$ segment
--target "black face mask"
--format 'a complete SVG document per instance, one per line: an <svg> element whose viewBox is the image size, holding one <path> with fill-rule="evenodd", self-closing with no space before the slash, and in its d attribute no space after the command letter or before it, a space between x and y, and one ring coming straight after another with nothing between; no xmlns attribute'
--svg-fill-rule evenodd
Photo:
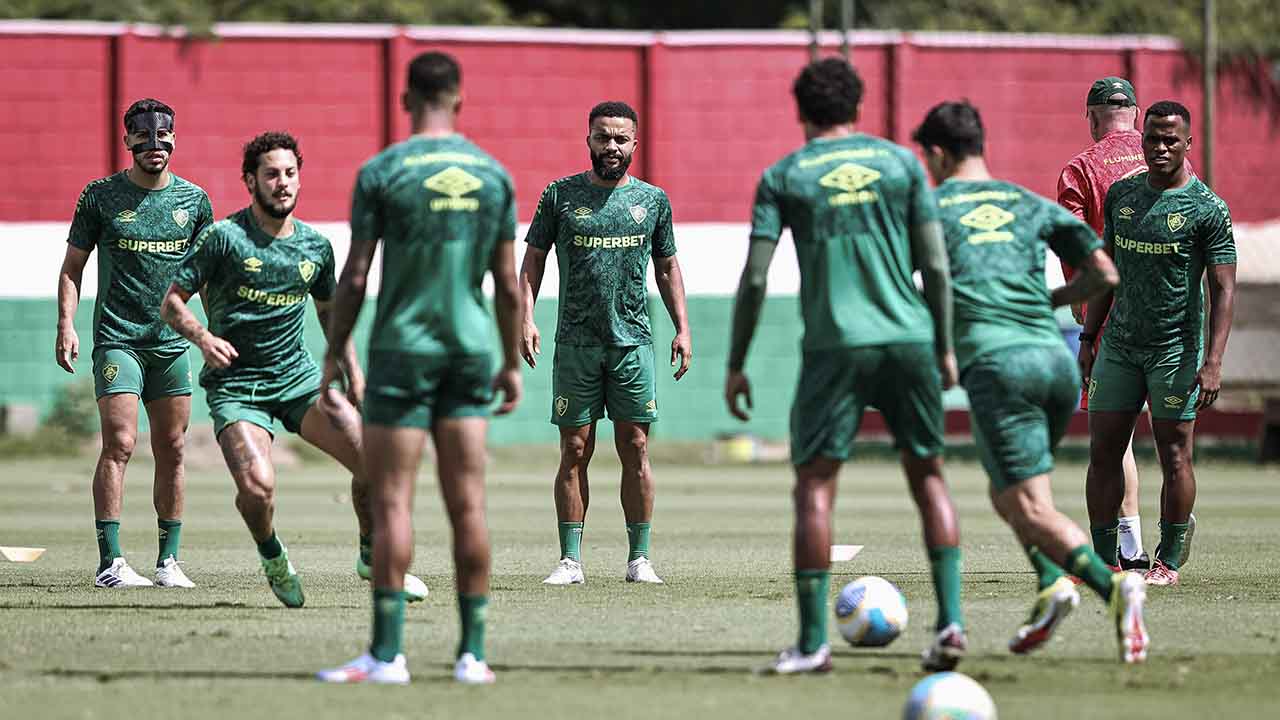
<svg viewBox="0 0 1280 720"><path fill-rule="evenodd" d="M154 150L161 150L172 153L174 149L173 143L159 140L158 134L161 129L172 131L174 126L174 118L170 115L157 112L135 114L129 118L126 128L130 134L141 131L148 133L148 140L129 147L133 155Z"/></svg>

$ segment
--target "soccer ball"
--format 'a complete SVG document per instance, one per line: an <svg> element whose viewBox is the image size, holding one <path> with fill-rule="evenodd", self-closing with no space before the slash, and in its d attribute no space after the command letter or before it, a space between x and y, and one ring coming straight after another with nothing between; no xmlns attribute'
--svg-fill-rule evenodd
<svg viewBox="0 0 1280 720"><path fill-rule="evenodd" d="M904 597L893 584L880 577L867 576L859 578L848 584L841 590L835 605L836 620L841 634L853 646L881 647L889 644L907 627L908 613Z"/></svg>
<svg viewBox="0 0 1280 720"><path fill-rule="evenodd" d="M908 698L903 715L903 720L997 720L997 713L993 700L981 685L966 675L956 672L943 672L927 676L914 686Z"/></svg>

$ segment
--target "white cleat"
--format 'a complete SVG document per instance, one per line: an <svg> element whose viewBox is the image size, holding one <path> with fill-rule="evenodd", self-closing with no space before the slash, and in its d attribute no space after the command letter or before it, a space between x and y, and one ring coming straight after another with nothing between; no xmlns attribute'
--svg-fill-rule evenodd
<svg viewBox="0 0 1280 720"><path fill-rule="evenodd" d="M829 644L823 644L814 653L808 654L802 653L797 646L783 650L773 661L757 670L757 674L775 674L782 675L812 673L826 673L832 670L831 651Z"/></svg>
<svg viewBox="0 0 1280 720"><path fill-rule="evenodd" d="M1144 623L1144 608L1146 596L1146 583L1141 575L1131 572L1126 572L1115 576L1110 604L1110 608L1115 624L1121 662L1128 664L1141 663L1146 660L1150 639Z"/></svg>
<svg viewBox="0 0 1280 720"><path fill-rule="evenodd" d="M629 562L627 568L625 578L627 582L635 582L655 584L664 584L664 582L656 573L653 568L651 563L647 557L641 557Z"/></svg>
<svg viewBox="0 0 1280 720"><path fill-rule="evenodd" d="M359 683L404 685L410 683L410 675L408 671L405 656L399 653L392 662L383 662L367 653L340 667L318 672L315 677L323 682L347 684Z"/></svg>
<svg viewBox="0 0 1280 720"><path fill-rule="evenodd" d="M464 684L476 685L483 684L491 684L495 682L496 676L485 661L476 659L472 653L465 653L458 658L454 668L454 680Z"/></svg>
<svg viewBox="0 0 1280 720"><path fill-rule="evenodd" d="M133 570L128 564L124 557L116 557L109 567L98 573L95 579L95 586L103 588L144 587L152 587L153 583Z"/></svg>
<svg viewBox="0 0 1280 720"><path fill-rule="evenodd" d="M424 581L407 572L404 577L403 590L407 602L411 603L423 601L429 596L429 590ZM356 567L357 575L365 581L372 581L372 570L371 566L363 562L361 558L357 556Z"/></svg>
<svg viewBox="0 0 1280 720"><path fill-rule="evenodd" d="M581 584L585 583L585 577L581 563L569 558L562 558L554 570L542 583L549 585L560 585Z"/></svg>
<svg viewBox="0 0 1280 720"><path fill-rule="evenodd" d="M155 576L155 585L162 587L195 588L195 584L187 577L174 557L169 556L164 559L161 565L157 566Z"/></svg>

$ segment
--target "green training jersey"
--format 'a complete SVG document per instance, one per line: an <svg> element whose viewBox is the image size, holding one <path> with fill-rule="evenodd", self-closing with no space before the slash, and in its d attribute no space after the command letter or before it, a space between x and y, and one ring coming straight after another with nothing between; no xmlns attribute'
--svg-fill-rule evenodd
<svg viewBox="0 0 1280 720"><path fill-rule="evenodd" d="M765 170L757 189L753 208L751 237L777 242L784 228L790 227L799 262L801 311L804 325L803 350L934 341L930 312L914 282L910 228L936 220L937 210L922 167L909 150L885 140L858 133L846 137L814 139Z"/></svg>
<svg viewBox="0 0 1280 720"><path fill-rule="evenodd" d="M1201 283L1206 265L1235 264L1236 253L1229 211L1226 204L1196 177L1182 188L1160 191L1150 187L1146 173L1114 182L1104 204L1104 239L1112 246L1114 260L1120 276L1104 338L1131 347L1203 346L1204 314Z"/></svg>
<svg viewBox="0 0 1280 720"><path fill-rule="evenodd" d="M144 350L184 349L186 341L160 319L159 307L180 262L189 251L191 241L214 220L208 196L202 188L175 175L164 189L149 190L134 184L123 171L87 184L78 200L67 242L84 251L98 250L98 288L94 311L94 349L117 348Z"/></svg>
<svg viewBox="0 0 1280 720"><path fill-rule="evenodd" d="M556 342L564 345L625 347L651 344L652 340L647 302L647 270L651 257L666 258L676 254L670 204L664 190L631 176L625 184L612 188L593 185L587 172L555 180L544 190L526 237L528 245L546 251L555 248L559 272L559 307Z"/></svg>
<svg viewBox="0 0 1280 720"><path fill-rule="evenodd" d="M360 169L353 195L351 217L352 243L382 241L382 274L369 350L403 353L460 355L489 354L493 351L493 324L481 288L497 244L515 240L515 199L513 181L501 164L460 134L442 138L414 137L389 147L369 160Z"/></svg>
<svg viewBox="0 0 1280 720"><path fill-rule="evenodd" d="M248 207L208 227L196 240L195 248L179 267L174 282L189 293L199 292L207 312L209 332L233 344L239 355L228 368L218 369L205 365L199 381L206 388L230 382L253 381L277 377L303 366L316 366L305 346L303 335L308 295L325 302L331 299L336 288L334 255L329 241L315 229L295 219L293 235L275 238L260 229Z"/></svg>
<svg viewBox="0 0 1280 720"><path fill-rule="evenodd" d="M962 370L985 353L1015 345L1064 345L1064 339L1054 314L1045 277L1046 246L1070 267L1078 267L1088 255L1103 245L1090 227L1060 206L1020 186L997 180L975 181L947 180L935 190L945 235L953 280L955 351Z"/></svg>

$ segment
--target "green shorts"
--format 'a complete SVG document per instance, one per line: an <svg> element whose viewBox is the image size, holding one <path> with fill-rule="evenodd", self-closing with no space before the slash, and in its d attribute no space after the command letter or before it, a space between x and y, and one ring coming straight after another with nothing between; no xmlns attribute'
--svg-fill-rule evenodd
<svg viewBox="0 0 1280 720"><path fill-rule="evenodd" d="M112 394L127 393L139 396L144 403L163 397L191 395L193 386L187 348L176 350L137 350L118 348L95 349L92 354L96 398Z"/></svg>
<svg viewBox="0 0 1280 720"><path fill-rule="evenodd" d="M794 465L803 465L821 456L843 461L850 457L854 440L866 408L871 405L881 412L898 448L918 457L933 457L943 450L943 413L941 399L941 380L932 343L905 343L805 352L791 414L791 458Z"/></svg>
<svg viewBox="0 0 1280 720"><path fill-rule="evenodd" d="M248 379L229 381L206 387L206 396L214 426L215 437L231 424L240 421L248 422L263 428L274 436L274 420L279 420L289 432L300 433L303 418L320 394L321 373L313 362L296 370L283 372L278 378Z"/></svg>
<svg viewBox="0 0 1280 720"><path fill-rule="evenodd" d="M1140 412L1144 403L1149 401L1151 416L1156 419L1184 421L1195 419L1199 390L1194 383L1202 361L1202 348L1178 345L1170 347L1141 349L1128 347L1108 341L1108 336L1104 335L1093 368L1088 389L1089 412Z"/></svg>
<svg viewBox="0 0 1280 720"><path fill-rule="evenodd" d="M364 408L364 421L369 424L429 429L436 418L488 416L492 399L493 361L489 355L448 356L444 355L416 355L385 351L370 351Z"/></svg>
<svg viewBox="0 0 1280 720"><path fill-rule="evenodd" d="M652 423L658 419L653 345L622 347L557 345L553 363L553 396L551 422L557 426L578 427L589 424L604 417L606 409L611 420L638 423Z"/></svg>
<svg viewBox="0 0 1280 720"><path fill-rule="evenodd" d="M1077 365L1066 346L1058 345L1023 345L998 349L981 355L967 367L962 375L962 383L970 403L973 435L984 467L996 493L1027 479L1051 472L1054 464L1053 456L1076 408L1080 392Z"/></svg>

